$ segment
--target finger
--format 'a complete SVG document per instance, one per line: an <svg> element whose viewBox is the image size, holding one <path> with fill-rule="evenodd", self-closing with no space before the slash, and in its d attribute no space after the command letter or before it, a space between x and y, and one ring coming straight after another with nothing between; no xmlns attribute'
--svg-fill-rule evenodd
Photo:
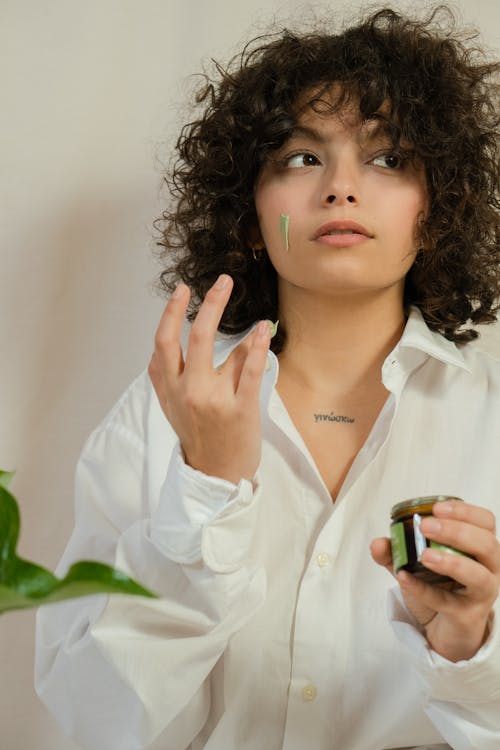
<svg viewBox="0 0 500 750"><path fill-rule="evenodd" d="M243 403L254 403L258 398L262 377L267 359L270 341L270 328L267 321L260 321L255 330L249 351L242 367L236 394L239 400Z"/></svg>
<svg viewBox="0 0 500 750"><path fill-rule="evenodd" d="M373 540L370 546L372 557L376 563L384 567L392 573L393 571L393 564L391 546L390 540L387 538L378 538Z"/></svg>
<svg viewBox="0 0 500 750"><path fill-rule="evenodd" d="M166 377L167 381L176 377L182 372L184 363L180 343L180 336L182 325L190 297L190 289L184 284L179 284L168 301L161 318L155 337L155 350L153 359L150 367L154 378L156 373L160 373Z"/></svg>
<svg viewBox="0 0 500 750"><path fill-rule="evenodd" d="M439 518L448 518L465 522L485 529L495 533L496 527L496 520L494 514L487 509L464 502L451 500L436 502L433 506L433 515Z"/></svg>
<svg viewBox="0 0 500 750"><path fill-rule="evenodd" d="M213 356L215 336L226 305L229 299L233 286L233 280L226 274L222 274L207 293L199 310L190 331L186 360L186 375L195 377L213 370Z"/></svg>
<svg viewBox="0 0 500 750"><path fill-rule="evenodd" d="M449 612L456 606L457 602L449 587L442 585L431 584L403 570L398 572L396 578L402 591L411 603L411 608L418 620L422 623L428 621L433 613L440 612ZM463 593L463 588L458 590ZM460 597L464 594L458 594Z"/></svg>
<svg viewBox="0 0 500 750"><path fill-rule="evenodd" d="M454 591L457 596L467 596L470 600L490 602L494 601L498 593L498 582L496 577L483 565L471 558L449 552L428 548L421 554L421 563L434 572L450 578L462 585L463 589Z"/></svg>
<svg viewBox="0 0 500 750"><path fill-rule="evenodd" d="M257 334L257 327L255 327L253 331L234 349L224 363L223 367L225 373L230 373L233 384L233 392L236 393L244 364L252 347L255 338Z"/></svg>
<svg viewBox="0 0 500 750"><path fill-rule="evenodd" d="M427 517L421 520L420 528L425 537L437 543L448 546L474 557L491 571L495 573L500 573L500 544L492 532L481 527L447 517Z"/></svg>

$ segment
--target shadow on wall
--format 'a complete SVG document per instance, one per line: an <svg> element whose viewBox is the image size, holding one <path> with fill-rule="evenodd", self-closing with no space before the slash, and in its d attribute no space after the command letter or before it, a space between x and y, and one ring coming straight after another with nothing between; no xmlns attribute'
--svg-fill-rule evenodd
<svg viewBox="0 0 500 750"><path fill-rule="evenodd" d="M32 227L27 238L25 267L20 266L17 339L12 344L12 358L19 369L16 377L24 379L17 398L14 394L17 446L14 465L5 468L18 470L14 486L19 496L40 499L52 489L51 498L44 501L47 524L32 531L31 514L40 522L40 508L27 508L26 540L32 552L41 546L42 562L51 566L62 550L59 544L50 560L43 557L50 548L53 531L69 524L73 513L72 487L75 461L88 434L103 417L126 386L148 364L156 324L164 302L153 295L151 288L156 269L151 258L152 237L157 197L143 192L103 195L83 193L58 204L60 213L44 217L44 228ZM14 393L17 385L12 373ZM45 488L35 493L34 487ZM68 516L61 519L61 510Z"/></svg>

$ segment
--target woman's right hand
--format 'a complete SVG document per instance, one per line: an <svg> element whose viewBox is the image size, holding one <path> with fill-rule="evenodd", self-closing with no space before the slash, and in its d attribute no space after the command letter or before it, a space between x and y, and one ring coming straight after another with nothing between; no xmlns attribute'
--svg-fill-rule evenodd
<svg viewBox="0 0 500 750"><path fill-rule="evenodd" d="M230 276L222 274L208 292L191 327L185 361L180 347L180 333L190 296L189 288L182 283L178 286L167 303L155 336L155 348L148 371L162 409L179 438L187 464L204 473L237 483L242 479L252 480L260 462L261 452L261 433L259 407L259 391L270 342L270 327L268 321L261 321L256 328L230 355L220 368L213 369L214 340L220 320L234 285Z"/></svg>

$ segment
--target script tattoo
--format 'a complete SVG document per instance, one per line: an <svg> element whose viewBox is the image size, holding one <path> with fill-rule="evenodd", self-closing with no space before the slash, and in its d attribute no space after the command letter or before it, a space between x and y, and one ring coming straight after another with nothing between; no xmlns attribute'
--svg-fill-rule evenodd
<svg viewBox="0 0 500 750"><path fill-rule="evenodd" d="M315 413L314 418L316 423L321 422L331 422L354 423L356 419L345 416L336 415L332 412L328 413Z"/></svg>

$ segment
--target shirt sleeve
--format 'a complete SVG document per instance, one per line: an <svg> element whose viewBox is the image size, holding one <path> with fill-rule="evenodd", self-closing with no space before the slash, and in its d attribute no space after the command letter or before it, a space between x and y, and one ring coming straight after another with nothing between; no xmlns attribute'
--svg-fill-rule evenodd
<svg viewBox="0 0 500 750"><path fill-rule="evenodd" d="M87 750L136 750L147 747L160 733L168 750L185 750L203 728L210 708L210 674L233 633L240 629L265 600L266 573L247 556L260 498L259 482L243 480L237 485L202 474L185 465L178 443L172 451L159 497L149 497L147 456L138 439L125 429L99 429L85 449L77 468L75 529L57 571L61 575L74 560L94 558L114 565L160 595L155 599L117 595L87 597L40 608L37 620L36 686L38 694L68 734Z"/></svg>
<svg viewBox="0 0 500 750"><path fill-rule="evenodd" d="M425 711L442 735L454 750L497 750L500 746L500 600L495 601L488 639L473 658L453 663L432 650L418 625L405 606L399 588L394 588L389 592L388 611L392 626L396 636L407 650L413 667L422 685L425 699Z"/></svg>

